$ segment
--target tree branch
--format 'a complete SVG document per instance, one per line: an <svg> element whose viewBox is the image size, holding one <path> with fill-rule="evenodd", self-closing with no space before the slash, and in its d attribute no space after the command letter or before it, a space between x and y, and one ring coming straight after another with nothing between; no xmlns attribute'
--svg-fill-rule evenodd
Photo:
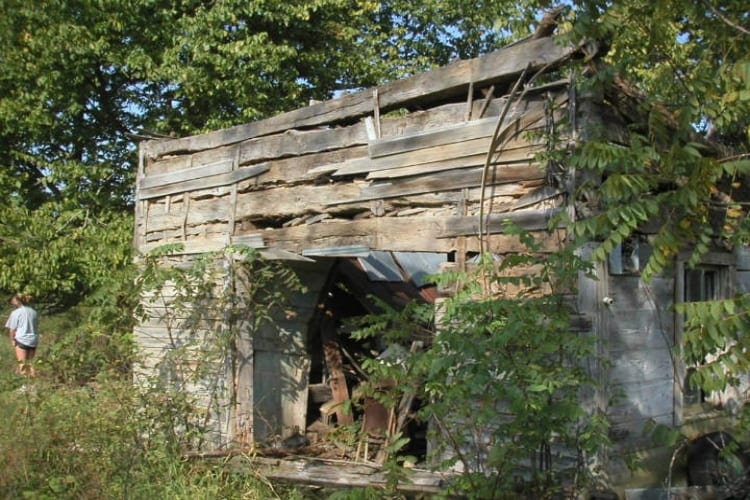
<svg viewBox="0 0 750 500"><path fill-rule="evenodd" d="M742 33L750 36L750 30L738 25L730 20L707 0L702 0L702 3L714 14L722 21L729 26Z"/></svg>

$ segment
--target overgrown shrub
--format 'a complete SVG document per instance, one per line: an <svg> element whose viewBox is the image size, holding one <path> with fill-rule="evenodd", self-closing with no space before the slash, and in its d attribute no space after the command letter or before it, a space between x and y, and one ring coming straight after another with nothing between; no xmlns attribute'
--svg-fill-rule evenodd
<svg viewBox="0 0 750 500"><path fill-rule="evenodd" d="M116 498L148 499L159 498L279 498L283 491L266 482L260 476L232 474L224 464L185 460L183 453L184 436L177 430L185 413L190 411L189 401L180 397L167 397L163 392L142 390L123 380L100 380L95 388L58 386L39 379L26 383L21 390L4 385L0 390L0 418L8 424L0 428L0 498L60 499L64 498L87 499Z"/></svg>
<svg viewBox="0 0 750 500"><path fill-rule="evenodd" d="M592 483L596 453L608 444L606 421L585 394L591 395L597 384L585 364L594 360L593 337L571 327L572 303L579 275L588 271L588 265L569 249L545 255L528 235L519 234L530 250L525 254L483 259L474 271L446 273L436 277L443 288L455 291L437 306L412 304L403 311L391 310L382 315L367 317L359 324L358 337L385 335L391 342L404 345L400 359L376 359L364 364L373 381L388 379L397 381L397 389L386 394L373 389L370 393L392 409L407 395L415 395L422 403L415 417L430 425L429 459L436 468L461 471L454 488L474 498L503 498L524 492L535 498L578 491ZM423 349L408 349L416 334L428 327L434 330L434 339Z"/></svg>

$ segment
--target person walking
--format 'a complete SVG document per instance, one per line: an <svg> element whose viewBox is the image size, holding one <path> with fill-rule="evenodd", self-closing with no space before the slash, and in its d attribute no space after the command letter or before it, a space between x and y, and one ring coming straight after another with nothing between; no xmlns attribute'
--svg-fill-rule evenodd
<svg viewBox="0 0 750 500"><path fill-rule="evenodd" d="M9 330L10 337L11 341L14 345L17 362L16 373L23 375L35 376L35 371L31 362L35 355L39 336L37 311L28 305L31 300L30 296L17 293L11 297L10 302L15 308L11 313L5 325Z"/></svg>

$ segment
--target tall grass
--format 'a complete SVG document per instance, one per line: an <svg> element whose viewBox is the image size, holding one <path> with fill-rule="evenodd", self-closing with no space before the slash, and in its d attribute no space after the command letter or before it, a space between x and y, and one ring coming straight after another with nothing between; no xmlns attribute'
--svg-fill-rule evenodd
<svg viewBox="0 0 750 500"><path fill-rule="evenodd" d="M37 355L38 376L32 380L13 374L15 360L7 329L0 338L0 498L63 499L163 499L224 498L251 499L300 498L300 493L273 485L256 476L231 473L223 465L184 460L182 443L175 418L183 411L189 411L189 406L178 398L168 398L154 390L136 387L117 370L112 375L100 374L93 385L82 383L75 377L62 377L55 371L59 365L74 366L50 360L55 352L55 342L64 343L76 328L69 316L42 318L42 338ZM3 323L9 312L6 307L2 312Z"/></svg>

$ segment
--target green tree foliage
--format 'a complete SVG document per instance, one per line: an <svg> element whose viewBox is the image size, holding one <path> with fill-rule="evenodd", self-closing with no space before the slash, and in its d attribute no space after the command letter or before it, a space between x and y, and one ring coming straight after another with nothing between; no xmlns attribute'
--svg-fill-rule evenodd
<svg viewBox="0 0 750 500"><path fill-rule="evenodd" d="M609 51L600 63L588 63L585 84L627 112L627 118L635 121L628 144L615 144L602 139L586 144L572 156L573 165L603 181L583 186L584 191L596 190L595 200L600 213L578 223L574 231L581 241L593 239L602 242L595 255L601 259L645 224L657 224L657 234L650 242L654 251L642 274L646 280L672 266L678 256L688 256L687 266L695 266L710 249L728 250L750 242L747 207L750 195L750 18L744 1L659 2L635 1L631 2L577 2L572 35L579 40L596 39ZM745 345L747 296L740 296L719 302L687 304L678 308L678 312L686 315L684 346L685 361L700 365L694 378L706 391L722 389L750 366ZM614 86L618 92L606 92Z"/></svg>
<svg viewBox="0 0 750 500"><path fill-rule="evenodd" d="M295 498L294 492L279 486L275 487L251 474L228 473L222 462L194 461L185 459L181 441L183 416L191 411L190 400L148 388L135 390L129 380L109 380L100 380L96 388L58 387L37 381L26 393L10 389L4 384L0 385L0 416L9 424L0 429L0 495L4 498L129 498L136 499L159 498L187 499L198 498Z"/></svg>
<svg viewBox="0 0 750 500"><path fill-rule="evenodd" d="M49 303L67 306L84 302L97 314L87 320L86 335L118 336L128 332L136 297L131 245L133 189L138 139L173 134L181 136L247 122L353 89L401 77L461 57L474 56L532 32L542 11L556 2L488 0L470 3L460 0L252 0L248 1L96 0L0 0L0 291L28 291ZM607 99L621 99L639 123L629 144L591 143L573 154L572 163L601 177L604 184L589 186L603 214L587 219L575 228L578 241L601 241L600 259L646 221L658 215L661 223L645 278L664 270L681 250L695 250L692 264L720 238L731 243L749 242L746 212L750 111L750 24L745 1L594 1L567 2L566 31L576 40L596 40L609 51L602 62L582 60L582 84L602 93L613 82L623 91ZM706 352L740 344L744 302L689 309L688 353L698 361ZM75 367L76 347L59 353ZM512 311L488 309L489 313L501 319ZM114 348L104 360L118 359L122 350ZM731 321L698 321L704 315ZM99 358L84 366L102 366ZM732 148L715 147L714 139Z"/></svg>
<svg viewBox="0 0 750 500"><path fill-rule="evenodd" d="M51 303L70 305L83 300L129 260L137 140L165 135L185 135L239 124L305 105L308 101L402 77L457 57L475 56L511 36L520 36L528 30L541 2L483 2L468 9L464 2L427 0L374 2L370 0L254 1L223 0L218 2L156 0L129 2L121 0L24 2L17 0L1 0L0 9L0 194L4 199L0 229L0 290L26 290Z"/></svg>
<svg viewBox="0 0 750 500"><path fill-rule="evenodd" d="M383 335L392 342L405 346L400 355L365 361L363 367L368 371L370 386L365 391L389 408L397 408L405 398L413 397L422 402L415 418L430 424L431 463L464 471L453 485L457 491L475 498L505 498L521 491L533 497L545 498L569 487L569 492L592 486L592 459L608 444L606 420L596 411L593 395L597 387L594 372L582 360L594 361L594 339L571 328L570 294L575 288L580 273L587 273L591 265L567 250L551 255L542 254L534 239L521 233L522 241L529 246L527 253L504 257L500 262L488 258L469 273L445 273L436 278L445 289L457 291L434 308L432 304L412 304L404 310L363 318L355 335L360 338ZM431 324L435 338L421 349L407 348L420 331ZM379 391L379 382L387 379L397 382L395 390ZM390 438L399 442L401 428Z"/></svg>

